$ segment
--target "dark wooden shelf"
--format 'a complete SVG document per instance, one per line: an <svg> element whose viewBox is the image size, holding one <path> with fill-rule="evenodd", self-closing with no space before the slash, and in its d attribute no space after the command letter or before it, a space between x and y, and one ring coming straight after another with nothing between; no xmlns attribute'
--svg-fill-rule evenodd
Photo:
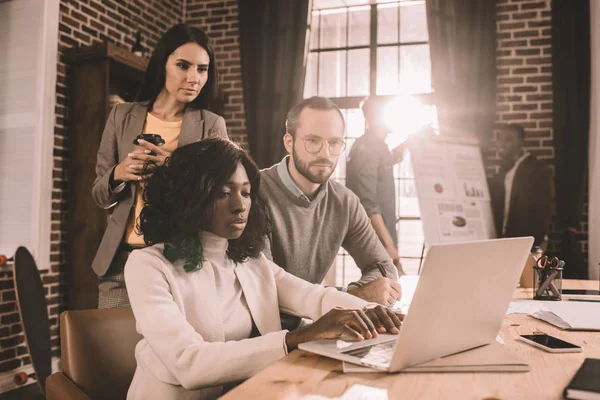
<svg viewBox="0 0 600 400"><path fill-rule="evenodd" d="M66 55L66 62L70 64L74 64L105 59L110 59L117 63L134 69L140 72L145 72L148 64L148 59L138 56L123 48L109 42L97 42L89 46L80 47L79 49L75 49Z"/></svg>
<svg viewBox="0 0 600 400"><path fill-rule="evenodd" d="M105 230L108 213L96 205L91 194L92 185L96 176L95 171L97 153L106 121L110 111L108 101L110 95L116 94L126 101L132 101L140 87L148 63L147 59L135 55L111 43L96 43L92 45L75 49L67 55L70 99L69 124L70 122L69 213L68 267L69 275L68 309L90 309L97 308L98 294L98 278L92 270L91 265Z"/></svg>

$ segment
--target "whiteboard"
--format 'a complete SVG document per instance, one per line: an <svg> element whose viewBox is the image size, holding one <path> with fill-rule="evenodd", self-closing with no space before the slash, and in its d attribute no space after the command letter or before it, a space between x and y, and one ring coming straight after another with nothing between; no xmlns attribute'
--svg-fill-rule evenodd
<svg viewBox="0 0 600 400"><path fill-rule="evenodd" d="M460 142L437 138L413 140L409 145L410 157L414 174L426 247L433 244L461 242L491 239L496 237L490 196L480 148L476 141L468 141Z"/></svg>

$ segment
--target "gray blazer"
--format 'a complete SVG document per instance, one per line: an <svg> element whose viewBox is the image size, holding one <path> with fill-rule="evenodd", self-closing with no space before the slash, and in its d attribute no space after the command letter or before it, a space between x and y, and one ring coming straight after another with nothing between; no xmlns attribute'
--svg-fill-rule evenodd
<svg viewBox="0 0 600 400"><path fill-rule="evenodd" d="M148 110L144 104L136 103L123 103L115 106L111 111L104 130L97 156L96 171L96 178L93 184L92 193L95 202L104 209L113 209L106 229L91 267L100 277L106 273L122 240L131 210L135 202L137 185L127 183L113 191L108 183L113 170L118 163L122 162L133 149L133 141L143 130ZM228 137L224 118L205 110L186 109L179 138L178 147L209 137Z"/></svg>

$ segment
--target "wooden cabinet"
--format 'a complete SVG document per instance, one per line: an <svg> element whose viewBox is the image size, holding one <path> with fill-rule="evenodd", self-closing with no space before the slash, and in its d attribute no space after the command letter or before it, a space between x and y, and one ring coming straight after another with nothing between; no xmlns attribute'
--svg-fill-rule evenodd
<svg viewBox="0 0 600 400"><path fill-rule="evenodd" d="M90 267L106 226L107 212L96 205L91 194L92 185L95 178L95 168L97 153L105 124L110 111L109 100L117 95L125 101L133 101L144 75L148 61L110 43L99 43L91 46L79 48L67 56L67 61L70 67L68 84L70 89L69 108L70 134L69 138L70 150L69 186L68 239L68 309L88 309L97 308L98 296L98 278Z"/></svg>

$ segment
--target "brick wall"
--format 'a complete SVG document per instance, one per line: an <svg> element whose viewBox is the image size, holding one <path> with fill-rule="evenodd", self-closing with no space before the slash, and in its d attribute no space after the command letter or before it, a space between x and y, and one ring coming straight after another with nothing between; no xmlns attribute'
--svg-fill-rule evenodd
<svg viewBox="0 0 600 400"><path fill-rule="evenodd" d="M551 21L551 0L497 0L497 107L496 116L497 122L518 123L525 127L527 134L524 148L539 159L544 160L554 172L555 161L553 143L554 133L553 129ZM558 251L560 239L556 215L553 215L550 236L549 251ZM581 245L587 259L587 203L580 226L583 232ZM498 160L497 149L491 148L489 154L488 173L497 172Z"/></svg>
<svg viewBox="0 0 600 400"><path fill-rule="evenodd" d="M240 46L238 26L238 11L237 0L220 1L216 0L187 0L185 15L185 23L204 29L212 40L220 76L219 83L219 88L226 101L224 116L231 139L241 143L247 143L242 88L242 83L240 59Z"/></svg>
<svg viewBox="0 0 600 400"><path fill-rule="evenodd" d="M49 270L41 272L47 296L51 327L53 357L60 355L58 316L68 303L66 270L68 193L67 171L69 166L69 70L64 61L64 54L74 46L90 44L95 41L108 41L127 48L134 44L136 30L141 31L143 46L151 51L161 36L170 26L183 21L205 30L212 39L220 75L219 83L221 96L224 101L224 113L230 137L243 144L247 143L241 80L237 1L186 0L61 0L59 23L59 55L56 93L57 97L54 149L51 249L51 264ZM15 295L11 272L3 271L0 276L0 373L13 370L32 363L23 344L24 338L19 317L16 311Z"/></svg>
<svg viewBox="0 0 600 400"><path fill-rule="evenodd" d="M66 180L69 158L69 117L68 113L69 101L69 67L63 62L65 51L74 46L90 44L94 41L109 41L129 48L135 41L135 32L139 29L142 33L143 45L147 48L153 48L159 37L172 25L182 21L183 5L184 0L132 0L128 1L106 0L61 0L60 4L58 61L56 119L54 135L51 252L50 268L41 274L46 292L50 318L53 356L60 356L58 315L66 306L66 282L68 278L65 274L66 267L68 191L68 184ZM0 373L12 370L31 363L23 343L24 339L20 319L16 309L14 287L12 281L12 272L0 272Z"/></svg>

